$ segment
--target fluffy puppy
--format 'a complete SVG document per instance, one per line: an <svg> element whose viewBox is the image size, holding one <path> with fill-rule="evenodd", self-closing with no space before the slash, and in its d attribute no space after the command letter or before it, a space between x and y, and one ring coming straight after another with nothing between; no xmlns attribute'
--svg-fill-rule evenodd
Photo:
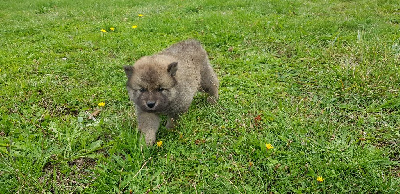
<svg viewBox="0 0 400 194"><path fill-rule="evenodd" d="M166 128L174 128L179 115L187 111L195 95L198 91L210 94L207 99L209 103L216 103L218 99L218 92L219 82L217 77L211 66L206 52L198 41L194 40L187 40L175 44L155 55L142 57L132 66L125 66L124 69L128 79L126 84L129 97L135 104L137 118L138 128L145 137L146 144L153 145L156 140L156 134L160 125L160 115L167 115L168 117Z"/></svg>

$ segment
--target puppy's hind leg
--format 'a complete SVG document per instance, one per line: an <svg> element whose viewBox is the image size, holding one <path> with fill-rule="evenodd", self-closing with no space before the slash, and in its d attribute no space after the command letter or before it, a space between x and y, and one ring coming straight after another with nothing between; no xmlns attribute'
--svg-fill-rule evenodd
<svg viewBox="0 0 400 194"><path fill-rule="evenodd" d="M202 92L205 92L209 94L209 96L207 99L208 102L212 104L216 104L218 100L219 96L218 95L219 82L217 76L210 65L208 64L203 70L201 73L201 88Z"/></svg>

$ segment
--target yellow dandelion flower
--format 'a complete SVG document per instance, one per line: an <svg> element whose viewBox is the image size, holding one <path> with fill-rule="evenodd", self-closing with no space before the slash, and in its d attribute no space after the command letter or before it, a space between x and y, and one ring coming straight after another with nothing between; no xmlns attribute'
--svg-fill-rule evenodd
<svg viewBox="0 0 400 194"><path fill-rule="evenodd" d="M158 147L161 147L163 142L162 141L158 141L157 144Z"/></svg>
<svg viewBox="0 0 400 194"><path fill-rule="evenodd" d="M137 25L133 25L132 28L134 29L138 27Z"/></svg>
<svg viewBox="0 0 400 194"><path fill-rule="evenodd" d="M1 68L0 71L1 73Z"/></svg>
<svg viewBox="0 0 400 194"><path fill-rule="evenodd" d="M105 103L104 102L100 102L99 104L98 102L98 106L103 107L105 106Z"/></svg>
<svg viewBox="0 0 400 194"><path fill-rule="evenodd" d="M318 176L317 179L318 182L323 182L324 180L322 176Z"/></svg>
<svg viewBox="0 0 400 194"><path fill-rule="evenodd" d="M110 30L113 31L116 29L114 27L110 27Z"/></svg>
<svg viewBox="0 0 400 194"><path fill-rule="evenodd" d="M101 32L108 32L104 29L101 29Z"/></svg>
<svg viewBox="0 0 400 194"><path fill-rule="evenodd" d="M270 144L266 144L266 148L269 150L275 148Z"/></svg>
<svg viewBox="0 0 400 194"><path fill-rule="evenodd" d="M138 14L139 17L143 17L145 15L141 14Z"/></svg>

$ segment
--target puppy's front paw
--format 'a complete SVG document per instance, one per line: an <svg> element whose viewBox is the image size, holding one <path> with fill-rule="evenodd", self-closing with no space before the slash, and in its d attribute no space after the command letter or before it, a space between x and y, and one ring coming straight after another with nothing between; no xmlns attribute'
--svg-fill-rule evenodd
<svg viewBox="0 0 400 194"><path fill-rule="evenodd" d="M168 118L166 126L167 129L174 129L176 126L176 122L174 118Z"/></svg>
<svg viewBox="0 0 400 194"><path fill-rule="evenodd" d="M154 144L156 140L156 134L154 133L155 134L151 133L145 133L144 135L145 141L147 146L151 146L154 145Z"/></svg>

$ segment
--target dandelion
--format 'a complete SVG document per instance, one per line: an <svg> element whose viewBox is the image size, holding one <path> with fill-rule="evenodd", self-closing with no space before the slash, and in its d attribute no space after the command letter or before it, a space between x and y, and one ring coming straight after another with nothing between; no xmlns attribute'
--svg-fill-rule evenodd
<svg viewBox="0 0 400 194"><path fill-rule="evenodd" d="M318 182L323 182L324 180L322 176L318 176L317 179Z"/></svg>
<svg viewBox="0 0 400 194"><path fill-rule="evenodd" d="M113 31L116 29L114 27L110 27L110 30Z"/></svg>
<svg viewBox="0 0 400 194"><path fill-rule="evenodd" d="M143 17L145 15L141 14L138 14L139 17Z"/></svg>
<svg viewBox="0 0 400 194"><path fill-rule="evenodd" d="M104 107L105 105L105 103L103 102L101 102L99 103L98 104L99 107Z"/></svg>
<svg viewBox="0 0 400 194"><path fill-rule="evenodd" d="M161 147L163 142L162 141L158 141L157 144L158 147Z"/></svg>
<svg viewBox="0 0 400 194"><path fill-rule="evenodd" d="M133 25L132 28L134 29L138 27L137 25Z"/></svg>
<svg viewBox="0 0 400 194"><path fill-rule="evenodd" d="M1 68L0 71L1 73Z"/></svg>
<svg viewBox="0 0 400 194"><path fill-rule="evenodd" d="M101 32L108 32L104 29L101 29Z"/></svg>
<svg viewBox="0 0 400 194"><path fill-rule="evenodd" d="M269 150L275 148L270 144L266 144L266 148Z"/></svg>

